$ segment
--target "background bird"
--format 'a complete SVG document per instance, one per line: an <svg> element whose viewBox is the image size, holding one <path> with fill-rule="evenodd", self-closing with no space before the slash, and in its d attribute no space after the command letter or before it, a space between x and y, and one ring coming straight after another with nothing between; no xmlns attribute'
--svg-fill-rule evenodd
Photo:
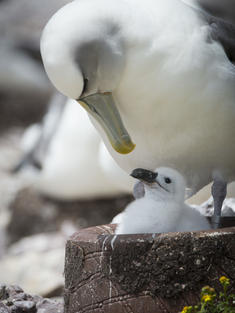
<svg viewBox="0 0 235 313"><path fill-rule="evenodd" d="M157 169L153 172L148 170L140 169L135 169L130 175L142 181L144 185L145 193L144 198L137 199L128 205L124 212L119 215L119 220L117 228L115 232L117 234L151 233L156 233L182 231L192 231L210 229L210 225L206 218L193 208L184 203L185 191L185 182L183 177L176 171L172 169L163 167Z"/></svg>
<svg viewBox="0 0 235 313"><path fill-rule="evenodd" d="M91 120L100 133L109 151L118 164L128 172L138 167L152 169L161 166L167 166L178 170L185 178L187 187L191 188L191 194L195 193L210 182L214 181L212 189L215 210L214 227L220 226L219 216L223 201L226 195L226 184L235 179L235 130L234 126L235 116L235 88L234 48L235 28L230 17L215 14L212 2L171 0L148 0L144 2L139 0L122 0L118 1L98 0L79 0L66 5L53 16L45 28L41 42L41 51L45 68L50 79L59 90L70 98L80 100L83 107L89 112Z"/></svg>
<svg viewBox="0 0 235 313"><path fill-rule="evenodd" d="M23 137L22 144L24 151L23 157L14 169L14 172L18 172L20 176L30 181L34 186L38 190L43 194L54 198L67 200L78 199L86 199L117 196L122 193L130 193L132 188L133 179L126 174L116 163L110 155L107 150L99 135L91 123L86 113L80 105L75 101L58 94L56 94L52 99L47 113L44 118L42 124L36 124L27 129Z"/></svg>

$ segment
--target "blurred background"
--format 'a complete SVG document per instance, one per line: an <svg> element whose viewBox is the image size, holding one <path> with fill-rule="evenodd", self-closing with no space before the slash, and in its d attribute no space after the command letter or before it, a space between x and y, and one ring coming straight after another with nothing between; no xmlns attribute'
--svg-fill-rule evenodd
<svg viewBox="0 0 235 313"><path fill-rule="evenodd" d="M0 148L0 283L18 284L28 292L45 296L57 296L61 294L63 285L63 275L64 247L66 238L80 228L109 223L114 215L120 212L132 198L129 193L131 186L124 187L109 183L109 168L111 160L105 160L106 151L87 117L85 112L81 112L83 118L79 118L80 110L78 103L66 103L66 99L56 94L47 78L42 65L39 48L42 29L52 14L69 1L65 0L0 0ZM129 180L128 175L120 171L121 175ZM71 122L71 117L75 114L79 115ZM117 176L119 180L119 170L116 166ZM77 125L79 132L73 132ZM90 160L89 153L94 158ZM84 130L87 135L84 139Z"/></svg>
<svg viewBox="0 0 235 313"><path fill-rule="evenodd" d="M80 228L109 223L115 215L122 211L133 198L131 194L133 182L114 162L107 152L103 144L82 108L75 102L66 99L55 91L48 80L42 65L39 48L42 29L52 14L70 0L0 0L0 150L0 283L18 284L27 292L48 297L61 296L63 287L63 277L64 247L67 237ZM198 205L209 198L211 187L207 187L198 195L189 201ZM209 201L204 208L211 208L213 203ZM233 187L230 187L229 197L233 192ZM234 200L230 200L232 206Z"/></svg>

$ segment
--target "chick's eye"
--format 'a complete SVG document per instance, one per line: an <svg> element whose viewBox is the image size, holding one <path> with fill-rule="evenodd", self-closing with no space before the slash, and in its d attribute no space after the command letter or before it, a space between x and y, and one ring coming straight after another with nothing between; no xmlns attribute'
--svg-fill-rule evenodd
<svg viewBox="0 0 235 313"><path fill-rule="evenodd" d="M165 180L166 183L169 184L172 182L170 178L166 177Z"/></svg>

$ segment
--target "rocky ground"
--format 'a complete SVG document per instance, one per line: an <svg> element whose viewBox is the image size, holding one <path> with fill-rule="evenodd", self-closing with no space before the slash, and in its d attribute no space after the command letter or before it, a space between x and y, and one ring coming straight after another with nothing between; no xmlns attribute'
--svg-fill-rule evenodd
<svg viewBox="0 0 235 313"><path fill-rule="evenodd" d="M0 312L3 313L59 313L63 313L63 300L59 298L57 299L46 299L39 296L33 296L24 292L20 287L15 285L13 286L0 285Z"/></svg>
<svg viewBox="0 0 235 313"><path fill-rule="evenodd" d="M6 132L2 133L0 137L0 225L0 282L8 284L18 284L28 292L48 297L61 295L63 288L63 280L64 248L66 240L72 233L81 228L96 225L109 223L112 219L114 215L118 213L131 201L131 197L123 195L117 198L107 199L99 199L87 201L60 201L46 198L38 194L28 182L13 174L10 171L20 157L21 152L20 147L20 137L22 133L22 129L11 128Z"/></svg>

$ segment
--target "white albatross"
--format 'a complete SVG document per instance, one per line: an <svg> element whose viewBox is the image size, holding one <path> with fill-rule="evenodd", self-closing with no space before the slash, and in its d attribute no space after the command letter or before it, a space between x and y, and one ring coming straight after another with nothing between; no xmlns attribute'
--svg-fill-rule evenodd
<svg viewBox="0 0 235 313"><path fill-rule="evenodd" d="M41 41L41 52L45 68L49 77L57 89L69 97L78 100L90 114L91 119L102 136L109 151L120 166L129 173L136 167L151 169L163 166L174 168L184 175L187 185L194 193L213 180L212 192L215 206L214 226L218 228L221 208L226 194L226 184L235 179L235 68L233 63L235 59L235 28L232 20L218 14L214 15L213 2L204 1L158 0L77 0L60 9L50 20L44 30Z"/></svg>
<svg viewBox="0 0 235 313"><path fill-rule="evenodd" d="M127 206L123 213L119 214L119 221L114 234L156 233L206 230L211 228L210 225L205 216L201 215L197 210L189 206L184 203L185 191L185 181L181 174L172 169L162 167L156 169L154 172L143 169L135 169L130 175L142 181L144 186L145 192L144 197L135 200Z"/></svg>

